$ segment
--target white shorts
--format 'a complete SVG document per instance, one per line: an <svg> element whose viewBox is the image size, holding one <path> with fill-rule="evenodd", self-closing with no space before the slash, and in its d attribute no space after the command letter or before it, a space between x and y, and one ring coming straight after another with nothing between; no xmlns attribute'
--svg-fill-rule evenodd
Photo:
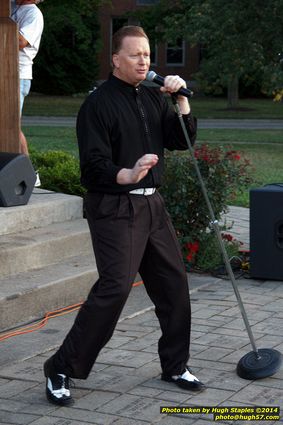
<svg viewBox="0 0 283 425"><path fill-rule="evenodd" d="M24 102L25 97L28 95L31 87L31 80L29 79L20 79L20 115L22 115L22 110Z"/></svg>

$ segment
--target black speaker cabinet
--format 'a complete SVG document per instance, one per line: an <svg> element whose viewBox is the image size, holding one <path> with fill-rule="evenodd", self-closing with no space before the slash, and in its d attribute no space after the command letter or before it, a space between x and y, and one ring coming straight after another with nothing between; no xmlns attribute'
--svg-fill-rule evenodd
<svg viewBox="0 0 283 425"><path fill-rule="evenodd" d="M30 160L26 155L4 152L0 153L0 207L7 207L27 204L31 195L36 179L36 175Z"/></svg>
<svg viewBox="0 0 283 425"><path fill-rule="evenodd" d="M255 278L277 280L283 280L283 184L273 184L259 188L250 190L250 275Z"/></svg>

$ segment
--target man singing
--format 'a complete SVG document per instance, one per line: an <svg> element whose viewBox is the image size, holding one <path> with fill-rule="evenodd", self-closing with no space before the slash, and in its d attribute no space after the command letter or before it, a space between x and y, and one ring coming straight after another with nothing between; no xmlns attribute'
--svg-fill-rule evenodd
<svg viewBox="0 0 283 425"><path fill-rule="evenodd" d="M90 95L81 107L77 122L77 134L79 146L82 183L87 190L85 201L85 209L93 243L99 277L81 308L73 325L59 349L44 365L44 372L47 379L46 391L48 400L59 405L69 405L72 401L69 386L69 378L87 378L99 353L112 335L137 273L141 275L147 292L155 307L155 311L160 323L162 334L158 344L158 350L162 372L161 379L190 391L203 391L204 385L192 373L187 364L189 356L191 313L187 277L179 245L162 197L157 190L160 186L164 167L164 149L187 150L187 144L176 113L170 108L164 95L157 89L139 84L146 79L150 64L150 53L149 40L143 29L137 26L125 26L113 35L113 71L108 80ZM178 101L183 118L191 139L195 140L196 129L187 97L178 95ZM162 93L175 93L182 87L186 87L185 81L177 76L166 76Z"/></svg>

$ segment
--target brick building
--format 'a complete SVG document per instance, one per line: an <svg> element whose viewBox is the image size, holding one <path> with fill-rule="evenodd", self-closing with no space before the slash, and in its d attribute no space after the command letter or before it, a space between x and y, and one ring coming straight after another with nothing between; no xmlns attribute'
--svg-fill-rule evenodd
<svg viewBox="0 0 283 425"><path fill-rule="evenodd" d="M139 25L139 22L133 18L129 18L125 15L129 12L134 12L140 8L149 7L159 0L112 0L111 4L102 7L100 11L100 20L102 40L103 47L99 58L100 64L99 80L105 80L111 70L111 44L112 34L123 25ZM179 74L183 78L189 82L192 78L192 74L198 70L199 62L199 51L198 47L191 48L188 43L182 40L178 40L177 45L173 45L169 43L160 43L152 50L151 61L151 69L161 75Z"/></svg>

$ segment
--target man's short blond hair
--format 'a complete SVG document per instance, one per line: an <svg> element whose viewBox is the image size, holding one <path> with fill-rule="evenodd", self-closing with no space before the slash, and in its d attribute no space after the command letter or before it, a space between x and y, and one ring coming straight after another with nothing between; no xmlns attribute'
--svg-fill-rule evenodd
<svg viewBox="0 0 283 425"><path fill-rule="evenodd" d="M113 36L112 41L112 54L114 54L118 53L122 46L123 39L128 36L137 37L141 37L145 38L149 41L148 37L145 32L143 28L139 26L129 25L131 26L124 26L119 29Z"/></svg>

